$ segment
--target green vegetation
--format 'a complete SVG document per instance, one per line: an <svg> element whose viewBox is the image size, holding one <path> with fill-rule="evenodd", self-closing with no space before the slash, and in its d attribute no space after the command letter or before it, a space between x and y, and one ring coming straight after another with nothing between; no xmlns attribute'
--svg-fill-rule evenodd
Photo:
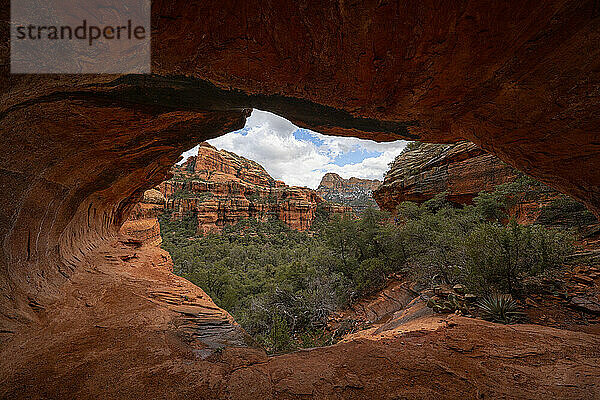
<svg viewBox="0 0 600 400"><path fill-rule="evenodd" d="M255 204L275 204L279 201L278 200L277 196L275 194L271 193L264 195L261 193L253 193L249 195L247 195L247 199L251 202Z"/></svg>
<svg viewBox="0 0 600 400"><path fill-rule="evenodd" d="M538 221L545 225L550 225L558 227L575 227L582 228L586 226L597 222L596 217L580 203L565 195L560 195L554 199L547 205L542 208Z"/></svg>
<svg viewBox="0 0 600 400"><path fill-rule="evenodd" d="M236 225L225 227L220 235L214 234L188 239L196 233L191 228L195 221L194 216L188 216L179 223L172 221L167 214L161 218L161 229L163 233L163 247L171 253L176 266L176 272L203 288L219 306L231 312L247 331L271 352L288 351L300 346L309 347L327 343L330 339L325 330L327 319L331 312L345 305L353 295L353 283L337 269L334 256L319 239L305 232L294 231L278 220L263 223L252 220L241 221Z"/></svg>
<svg viewBox="0 0 600 400"><path fill-rule="evenodd" d="M416 150L420 148L423 144L422 142L414 141L410 141L412 142L408 142L406 146L402 151L402 153Z"/></svg>
<svg viewBox="0 0 600 400"><path fill-rule="evenodd" d="M506 324L517 321L522 315L518 310L520 305L509 295L505 294L490 294L481 299L477 304L485 319L487 319L493 322L497 322Z"/></svg>
<svg viewBox="0 0 600 400"><path fill-rule="evenodd" d="M270 352L284 352L299 348L332 343L337 336L326 329L331 313L347 306L358 299L382 288L391 273L401 273L429 287L460 284L469 292L485 297L499 292L521 297L528 279L555 271L573 250L573 241L569 232L548 229L538 225L522 226L508 219L503 210L517 189L509 184L492 193L483 193L475 199L474 205L456 208L446 201L444 193L420 205L408 202L400 204L395 220L383 212L368 208L359 219L337 216L330 217L322 206L318 209L312 232L296 232L277 220L262 222L247 220L224 228L222 233L195 237L196 219L192 214L181 221L171 221L167 214L160 218L164 248L170 252L175 263L176 272L203 288L219 306L231 312L244 329ZM431 304L441 311L463 307L451 303ZM511 309L500 314L490 310L490 319L508 319Z"/></svg>
<svg viewBox="0 0 600 400"><path fill-rule="evenodd" d="M438 299L430 298L427 303L427 306L431 308L436 312L441 313L452 313L459 312L465 315L470 313L469 309L465 301L460 299L457 295L453 294L449 294L446 299Z"/></svg>
<svg viewBox="0 0 600 400"><path fill-rule="evenodd" d="M410 203L404 203L399 206L398 215L403 222L399 230L404 236L402 245L406 248L405 254L409 272L415 279L431 285L439 283L466 285L470 292L483 295L492 291L504 293L519 294L525 278L548 273L562 265L565 259L573 250L573 236L568 232L550 229L537 225L522 226L511 220L506 226L499 223L507 217L502 215L504 202L489 202L489 194L485 194L487 199L484 203L479 195L472 206L466 206L461 209L451 207L444 203L443 195L426 202L420 206Z"/></svg>

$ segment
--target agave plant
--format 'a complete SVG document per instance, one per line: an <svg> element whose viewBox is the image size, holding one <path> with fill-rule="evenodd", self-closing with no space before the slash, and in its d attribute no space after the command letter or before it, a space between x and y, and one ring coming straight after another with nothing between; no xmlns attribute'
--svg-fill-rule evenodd
<svg viewBox="0 0 600 400"><path fill-rule="evenodd" d="M507 324L514 322L519 319L522 314L518 311L519 305L512 297L510 294L490 294L477 302L477 306L481 311L485 319L493 322L497 322Z"/></svg>

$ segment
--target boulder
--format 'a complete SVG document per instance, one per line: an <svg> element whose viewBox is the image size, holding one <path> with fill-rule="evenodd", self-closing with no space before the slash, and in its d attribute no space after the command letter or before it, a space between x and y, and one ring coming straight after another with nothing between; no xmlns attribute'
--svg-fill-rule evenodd
<svg viewBox="0 0 600 400"><path fill-rule="evenodd" d="M586 297L577 296L572 298L569 302L569 306L576 309L589 313L596 314L600 314L600 303L596 301Z"/></svg>

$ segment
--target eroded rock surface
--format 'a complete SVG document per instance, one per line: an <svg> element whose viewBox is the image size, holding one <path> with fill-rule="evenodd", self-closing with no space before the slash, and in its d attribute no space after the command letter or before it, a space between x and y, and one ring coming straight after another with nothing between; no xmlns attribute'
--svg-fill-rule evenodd
<svg viewBox="0 0 600 400"><path fill-rule="evenodd" d="M519 179L524 182L518 171L470 142L460 142L452 145L415 143L396 157L385 177L383 184L373 192L373 196L381 208L394 213L399 204L404 201L422 203L444 193L447 200L458 205L472 204L474 198L481 192L493 192L500 184L515 182L514 186L508 194L507 214L523 224L537 223L558 228L569 229L576 228L583 235L597 235L599 221L580 204L572 201L549 187L530 180L518 185Z"/></svg>
<svg viewBox="0 0 600 400"><path fill-rule="evenodd" d="M145 244L157 247L162 243L160 228L158 217L165 211L166 199L162 193L154 188L144 192L142 199L135 206L130 213L128 218L123 224L120 231L123 235L131 236L141 244Z"/></svg>
<svg viewBox="0 0 600 400"><path fill-rule="evenodd" d="M367 331L337 345L270 357L252 345L227 313L217 308L202 290L171 273L169 256L157 249L146 247L134 248L122 242L116 242L89 253L63 290L61 299L37 313L41 321L26 331L17 331L13 340L2 345L1 353L0 397L16 399L75 398L120 398L278 399L401 398L422 399L439 398L578 399L600 397L599 379L600 336L531 325L505 326L467 318L430 316L394 326L395 318L376 331Z"/></svg>
<svg viewBox="0 0 600 400"><path fill-rule="evenodd" d="M449 201L461 204L470 204L475 196L482 191L493 191L497 185L514 180L517 176L517 171L497 158L469 142L463 142L453 145L431 144L417 144L414 149L405 150L395 159L386 175L383 183L374 193L374 197L381 208L393 212L402 201L411 201L420 203L430 199L439 194L445 192Z"/></svg>
<svg viewBox="0 0 600 400"><path fill-rule="evenodd" d="M152 3L152 76L42 76L9 74L9 0L0 0L1 24L0 145L0 324L2 397L14 398L183 397L299 397L303 395L326 397L465 397L575 398L598 397L598 337L538 327L499 327L468 321L454 328L386 340L370 339L268 359L243 347L226 347L222 357L233 362L197 360L193 345L179 339L175 311L167 311L148 299L150 291L163 286L168 293L188 285L165 272L148 279L148 263L121 266L120 256L132 256L117 245L119 229L145 190L163 181L180 154L200 142L242 127L249 108L267 109L315 131L381 140L406 139L445 143L468 139L511 165L584 202L596 215L600 215L599 13L597 1L497 2L378 2L339 3L206 1L199 3L159 0ZM98 307L87 307L74 290L97 301ZM153 255L139 250L140 260Z"/></svg>

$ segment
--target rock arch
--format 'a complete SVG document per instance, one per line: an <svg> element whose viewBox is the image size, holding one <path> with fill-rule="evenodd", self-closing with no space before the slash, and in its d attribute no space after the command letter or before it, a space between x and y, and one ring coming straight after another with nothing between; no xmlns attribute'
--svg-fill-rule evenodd
<svg viewBox="0 0 600 400"><path fill-rule="evenodd" d="M2 158L0 166L0 311L0 328L8 340L46 318L39 310L63 297L73 275L89 254L116 240L118 228L143 192L163 179L181 152L202 141L242 127L249 108L255 107L280 114L296 124L325 133L386 140L403 138L431 142L470 140L519 169L584 202L596 215L600 215L600 123L599 103L600 71L600 12L596 1L496 2L356 2L207 1L192 5L183 1L154 0L152 16L153 76L49 76L9 75L8 42L3 45L0 120ZM8 0L1 1L4 38L8 37Z"/></svg>

